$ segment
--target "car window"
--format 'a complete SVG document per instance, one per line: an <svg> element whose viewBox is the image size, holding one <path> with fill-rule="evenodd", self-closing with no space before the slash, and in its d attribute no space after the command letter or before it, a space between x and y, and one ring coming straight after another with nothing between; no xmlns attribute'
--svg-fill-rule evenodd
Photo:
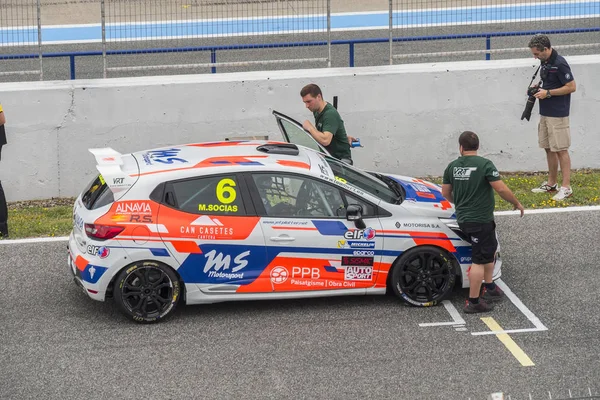
<svg viewBox="0 0 600 400"><path fill-rule="evenodd" d="M329 156L323 156L331 168L337 181L342 183L351 185L371 195L388 203L397 203L398 199L398 195L383 182L344 163Z"/></svg>
<svg viewBox="0 0 600 400"><path fill-rule="evenodd" d="M99 174L92 180L84 190L81 197L82 202L87 209L92 210L105 206L114 202L114 196L101 174Z"/></svg>
<svg viewBox="0 0 600 400"><path fill-rule="evenodd" d="M239 189L238 181L235 175L227 176L222 176L205 177L171 183L171 190L168 190L174 195L174 199L167 201L169 205L185 212L197 214L220 215L243 215L246 213Z"/></svg>
<svg viewBox="0 0 600 400"><path fill-rule="evenodd" d="M292 175L271 173L273 174L253 174L252 176L267 216L278 217L340 218L345 217L344 201L340 190L333 186L308 178Z"/></svg>
<svg viewBox="0 0 600 400"><path fill-rule="evenodd" d="M279 119L281 125L288 137L288 141L294 144L304 146L316 151L320 152L327 153L304 129L292 122L285 119Z"/></svg>
<svg viewBox="0 0 600 400"><path fill-rule="evenodd" d="M358 205L362 207L362 213L363 217L372 217L376 216L376 212L375 207L363 200L357 197L346 194L344 194L346 198L347 205ZM345 210L346 209L342 210L345 216Z"/></svg>

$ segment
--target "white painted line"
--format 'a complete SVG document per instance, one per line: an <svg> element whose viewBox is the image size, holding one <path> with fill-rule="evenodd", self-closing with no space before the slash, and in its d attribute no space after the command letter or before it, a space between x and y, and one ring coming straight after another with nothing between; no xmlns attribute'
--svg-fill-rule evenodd
<svg viewBox="0 0 600 400"><path fill-rule="evenodd" d="M69 237L48 237L46 238L36 238L16 239L0 240L0 245L17 244L37 243L46 242L53 242L68 241Z"/></svg>
<svg viewBox="0 0 600 400"><path fill-rule="evenodd" d="M504 292L507 298L509 298L511 301L536 328L517 329L498 331L494 331L472 332L471 335L486 335L490 334L513 333L535 332L548 330L548 328L542 323L538 317L533 314L501 279L497 279L496 283Z"/></svg>
<svg viewBox="0 0 600 400"><path fill-rule="evenodd" d="M419 326L421 327L444 326L464 325L466 324L464 320L460 315L456 309L449 300L443 300L442 303L450 315L453 320L454 321L448 322L424 323L420 323Z"/></svg>
<svg viewBox="0 0 600 400"><path fill-rule="evenodd" d="M572 212L593 211L600 211L600 206L575 206L571 207L552 208L536 209L525 209L525 215L532 214L558 213ZM510 211L502 211L494 212L494 216L517 215L521 213L516 210Z"/></svg>

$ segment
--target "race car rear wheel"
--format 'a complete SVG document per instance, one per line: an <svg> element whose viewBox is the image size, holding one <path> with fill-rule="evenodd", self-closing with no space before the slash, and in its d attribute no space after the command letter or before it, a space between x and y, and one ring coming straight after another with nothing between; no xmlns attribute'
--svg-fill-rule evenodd
<svg viewBox="0 0 600 400"><path fill-rule="evenodd" d="M114 284L114 298L117 305L124 314L134 321L141 323L152 323L163 319L172 314L175 309L180 298L180 283L176 274L170 267L155 262L145 261L130 266L121 271Z"/></svg>
<svg viewBox="0 0 600 400"><path fill-rule="evenodd" d="M419 246L406 252L394 263L391 278L391 284L396 295L409 304L417 306L435 306L451 292L456 280L456 265L450 257L444 250L431 246Z"/></svg>

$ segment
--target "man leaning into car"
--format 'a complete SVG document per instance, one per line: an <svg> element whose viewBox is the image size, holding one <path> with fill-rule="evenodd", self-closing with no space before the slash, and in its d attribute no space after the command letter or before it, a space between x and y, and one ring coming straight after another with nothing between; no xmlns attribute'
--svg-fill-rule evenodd
<svg viewBox="0 0 600 400"><path fill-rule="evenodd" d="M466 131L459 136L459 145L460 157L448 165L443 175L442 193L445 198L455 205L458 225L468 239L472 246L472 263L469 274L470 292L464 308L465 313L476 313L489 311L493 308L488 302L500 300L504 294L493 281L494 262L498 244L495 230L494 213L495 205L494 190L505 200L513 204L515 209L519 209L522 217L524 213L523 207L508 187L503 182L493 162L476 154L479 147L479 138L474 132ZM482 281L486 281L480 298Z"/></svg>
<svg viewBox="0 0 600 400"><path fill-rule="evenodd" d="M0 181L0 239L4 239L8 238L8 212L6 200L4 192ZM6 121L5 115L3 111L2 105L0 103L0 161L1 159L1 154L2 146L7 143L6 138L5 132L4 125Z"/></svg>
<svg viewBox="0 0 600 400"><path fill-rule="evenodd" d="M352 165L351 150L349 139L346 133L344 123L338 111L329 103L323 99L321 89L315 84L309 84L302 88L301 93L302 99L306 106L314 114L315 122L314 126L308 119L302 124L303 128L321 145L334 157L342 161Z"/></svg>

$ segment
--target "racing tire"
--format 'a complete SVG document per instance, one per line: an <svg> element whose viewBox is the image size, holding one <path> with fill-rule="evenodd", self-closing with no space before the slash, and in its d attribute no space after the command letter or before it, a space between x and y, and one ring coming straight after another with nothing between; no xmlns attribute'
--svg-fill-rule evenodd
<svg viewBox="0 0 600 400"><path fill-rule="evenodd" d="M115 281L113 294L115 302L120 310L130 319L139 323L153 323L166 318L173 313L180 299L180 283L177 275L171 268L165 265L149 261L144 261L132 265L121 271Z"/></svg>
<svg viewBox="0 0 600 400"><path fill-rule="evenodd" d="M420 246L411 249L402 254L395 262L392 269L391 284L396 295L408 304L421 307L434 306L443 300L453 289L456 279L456 264L444 250L431 246Z"/></svg>

